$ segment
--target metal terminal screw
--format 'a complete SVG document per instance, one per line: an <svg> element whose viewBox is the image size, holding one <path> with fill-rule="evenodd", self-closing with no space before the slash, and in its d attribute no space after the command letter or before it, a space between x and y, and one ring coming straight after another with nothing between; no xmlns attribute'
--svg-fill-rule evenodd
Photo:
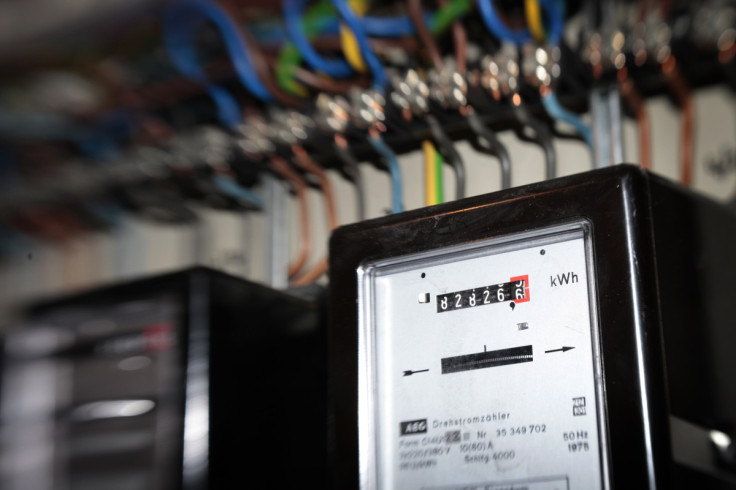
<svg viewBox="0 0 736 490"><path fill-rule="evenodd" d="M672 34L671 30L667 23L659 20L648 26L646 38L647 54L659 64L663 63L671 54L671 45L670 45Z"/></svg>
<svg viewBox="0 0 736 490"><path fill-rule="evenodd" d="M626 61L626 56L624 51L626 44L626 37L623 31L617 30L611 34L609 46L610 50L608 53L608 58L613 68L617 70L624 68Z"/></svg>
<svg viewBox="0 0 736 490"><path fill-rule="evenodd" d="M628 40L624 43L633 55L636 66L641 66L645 63L650 60L660 64L664 62L671 54L671 45L672 31L669 25L654 15L651 15L642 22L638 22L633 26Z"/></svg>
<svg viewBox="0 0 736 490"><path fill-rule="evenodd" d="M350 93L350 107L351 119L356 126L362 128L371 128L381 124L385 121L385 115L384 110L386 103L385 97L375 90L362 90L358 88L354 88Z"/></svg>
<svg viewBox="0 0 736 490"><path fill-rule="evenodd" d="M410 69L402 76L397 74L392 80L392 84L393 90L390 97L396 106L405 111L409 111L413 116L420 116L426 114L429 110L429 103L430 91L429 87L416 70Z"/></svg>
<svg viewBox="0 0 736 490"><path fill-rule="evenodd" d="M350 124L350 105L346 98L339 96L332 96L322 93L317 98L316 103L317 109L316 120L318 125L324 130L342 134L347 130Z"/></svg>
<svg viewBox="0 0 736 490"><path fill-rule="evenodd" d="M619 30L605 30L591 33L585 46L582 56L584 60L594 68L594 73L598 76L607 71L618 70L624 67L626 63L626 59L625 50L627 46L627 39L624 33ZM632 46L632 52L636 52L643 49L644 43L640 45Z"/></svg>
<svg viewBox="0 0 736 490"><path fill-rule="evenodd" d="M548 87L553 88L559 78L561 71L560 63L561 53L559 48L555 46L539 46L532 44L525 44L522 49L522 61L521 65L525 80L534 87Z"/></svg>
<svg viewBox="0 0 736 490"><path fill-rule="evenodd" d="M239 126L237 129L238 136L235 143L245 152L252 154L265 154L275 152L275 145L273 142L273 131L270 125L261 117L249 117L247 121Z"/></svg>
<svg viewBox="0 0 736 490"><path fill-rule="evenodd" d="M642 66L646 61L648 56L647 51L646 38L645 40L647 25L645 22L637 22L632 27L626 43L627 49L633 56L634 61L637 66Z"/></svg>
<svg viewBox="0 0 736 490"><path fill-rule="evenodd" d="M205 126L198 129L196 136L190 140L193 145L192 152L199 162L203 162L212 167L221 165L228 160L232 152L233 142L231 137L223 130L212 126Z"/></svg>
<svg viewBox="0 0 736 490"><path fill-rule="evenodd" d="M520 71L518 61L517 63L518 53L516 48L513 44L504 43L499 51L494 55L488 55L484 57L481 63L482 70L481 81L482 85L493 93L496 98L502 95L507 97L518 93L519 89L519 77Z"/></svg>
<svg viewBox="0 0 736 490"><path fill-rule="evenodd" d="M467 93L468 89L466 80L457 70L454 61L448 61L440 72L432 71L429 76L430 80L430 88L429 92L430 98L445 108L458 108L467 105Z"/></svg>
<svg viewBox="0 0 736 490"><path fill-rule="evenodd" d="M274 136L277 141L287 145L294 145L306 140L310 130L313 130L316 126L315 122L304 114L298 112L293 110L286 110L274 108L269 110L270 124L274 131Z"/></svg>

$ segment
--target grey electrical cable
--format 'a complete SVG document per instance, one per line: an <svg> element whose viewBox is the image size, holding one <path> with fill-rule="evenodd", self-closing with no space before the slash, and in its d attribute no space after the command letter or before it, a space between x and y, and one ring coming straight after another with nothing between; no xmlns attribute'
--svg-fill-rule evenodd
<svg viewBox="0 0 736 490"><path fill-rule="evenodd" d="M513 113L521 125L515 128L516 134L520 139L537 144L543 149L545 157L545 165L546 179L551 179L556 177L556 155L553 143L551 132L547 126L533 117L529 112L525 106L512 104L514 109ZM534 134L530 135L524 131L525 127L531 129Z"/></svg>
<svg viewBox="0 0 736 490"><path fill-rule="evenodd" d="M611 144L612 160L613 164L623 163L625 158L624 153L624 147L622 123L621 98L620 93L615 86L608 91L607 95L609 122Z"/></svg>
<svg viewBox="0 0 736 490"><path fill-rule="evenodd" d="M366 219L365 192L365 185L360 171L358 162L348 149L343 147L336 143L334 146L337 155L344 165L344 170L349 179L355 186L358 219L361 221Z"/></svg>
<svg viewBox="0 0 736 490"><path fill-rule="evenodd" d="M499 160L501 168L502 188L507 190L511 185L511 164L509 154L507 149L498 139L495 133L485 126L481 120L473 110L467 112L466 117L471 128L479 138L485 140L488 145L488 152L494 156ZM479 146L479 150L483 151L483 147Z"/></svg>
<svg viewBox="0 0 736 490"><path fill-rule="evenodd" d="M590 103L590 111L592 118L592 124L594 139L594 164L595 168L599 168L606 167L611 165L611 146L610 135L608 131L608 115L609 107L606 103L601 88L597 88L591 91L589 99Z"/></svg>
<svg viewBox="0 0 736 490"><path fill-rule="evenodd" d="M624 148L622 124L621 101L620 94L617 86L597 87L592 91L590 97L590 103L593 125L595 164L596 168L604 167L623 162L624 158Z"/></svg>

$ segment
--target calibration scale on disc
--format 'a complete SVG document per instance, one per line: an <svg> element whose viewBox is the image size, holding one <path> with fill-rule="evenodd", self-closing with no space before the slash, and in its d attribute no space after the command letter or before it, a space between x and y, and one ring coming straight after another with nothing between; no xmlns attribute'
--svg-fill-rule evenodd
<svg viewBox="0 0 736 490"><path fill-rule="evenodd" d="M330 244L329 407L332 489L339 490L462 490L736 489L736 337L736 251L736 214L722 205L633 166L620 165L344 226L334 232Z"/></svg>
<svg viewBox="0 0 736 490"><path fill-rule="evenodd" d="M360 269L362 310L359 342L365 349L366 364L359 390L367 403L360 421L364 439L376 444L367 454L373 454L378 488L413 489L496 489L518 487L530 489L602 488L604 455L601 449L598 337L595 316L590 299L593 295L585 223L575 224L366 264Z"/></svg>

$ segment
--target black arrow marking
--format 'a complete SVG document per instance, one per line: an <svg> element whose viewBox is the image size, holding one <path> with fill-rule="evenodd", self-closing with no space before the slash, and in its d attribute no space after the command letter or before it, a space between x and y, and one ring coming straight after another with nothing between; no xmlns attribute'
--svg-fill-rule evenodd
<svg viewBox="0 0 736 490"><path fill-rule="evenodd" d="M428 369L424 369L422 370L415 370L417 371L407 370L403 371L403 376L409 376L416 373L428 372L430 370Z"/></svg>
<svg viewBox="0 0 736 490"><path fill-rule="evenodd" d="M516 305L515 302L511 301L513 302L510 302L510 306L513 312L513 309L514 311Z"/></svg>
<svg viewBox="0 0 736 490"><path fill-rule="evenodd" d="M544 351L546 352L544 353L561 352L565 352L573 349L576 347L567 346L563 346L562 348Z"/></svg>

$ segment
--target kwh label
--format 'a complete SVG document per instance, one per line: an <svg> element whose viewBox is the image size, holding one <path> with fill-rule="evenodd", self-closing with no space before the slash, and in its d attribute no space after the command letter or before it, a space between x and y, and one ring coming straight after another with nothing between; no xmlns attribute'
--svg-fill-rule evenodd
<svg viewBox="0 0 736 490"><path fill-rule="evenodd" d="M564 273L550 276L550 286L555 287L569 284L578 283L579 281L578 275L573 272Z"/></svg>

